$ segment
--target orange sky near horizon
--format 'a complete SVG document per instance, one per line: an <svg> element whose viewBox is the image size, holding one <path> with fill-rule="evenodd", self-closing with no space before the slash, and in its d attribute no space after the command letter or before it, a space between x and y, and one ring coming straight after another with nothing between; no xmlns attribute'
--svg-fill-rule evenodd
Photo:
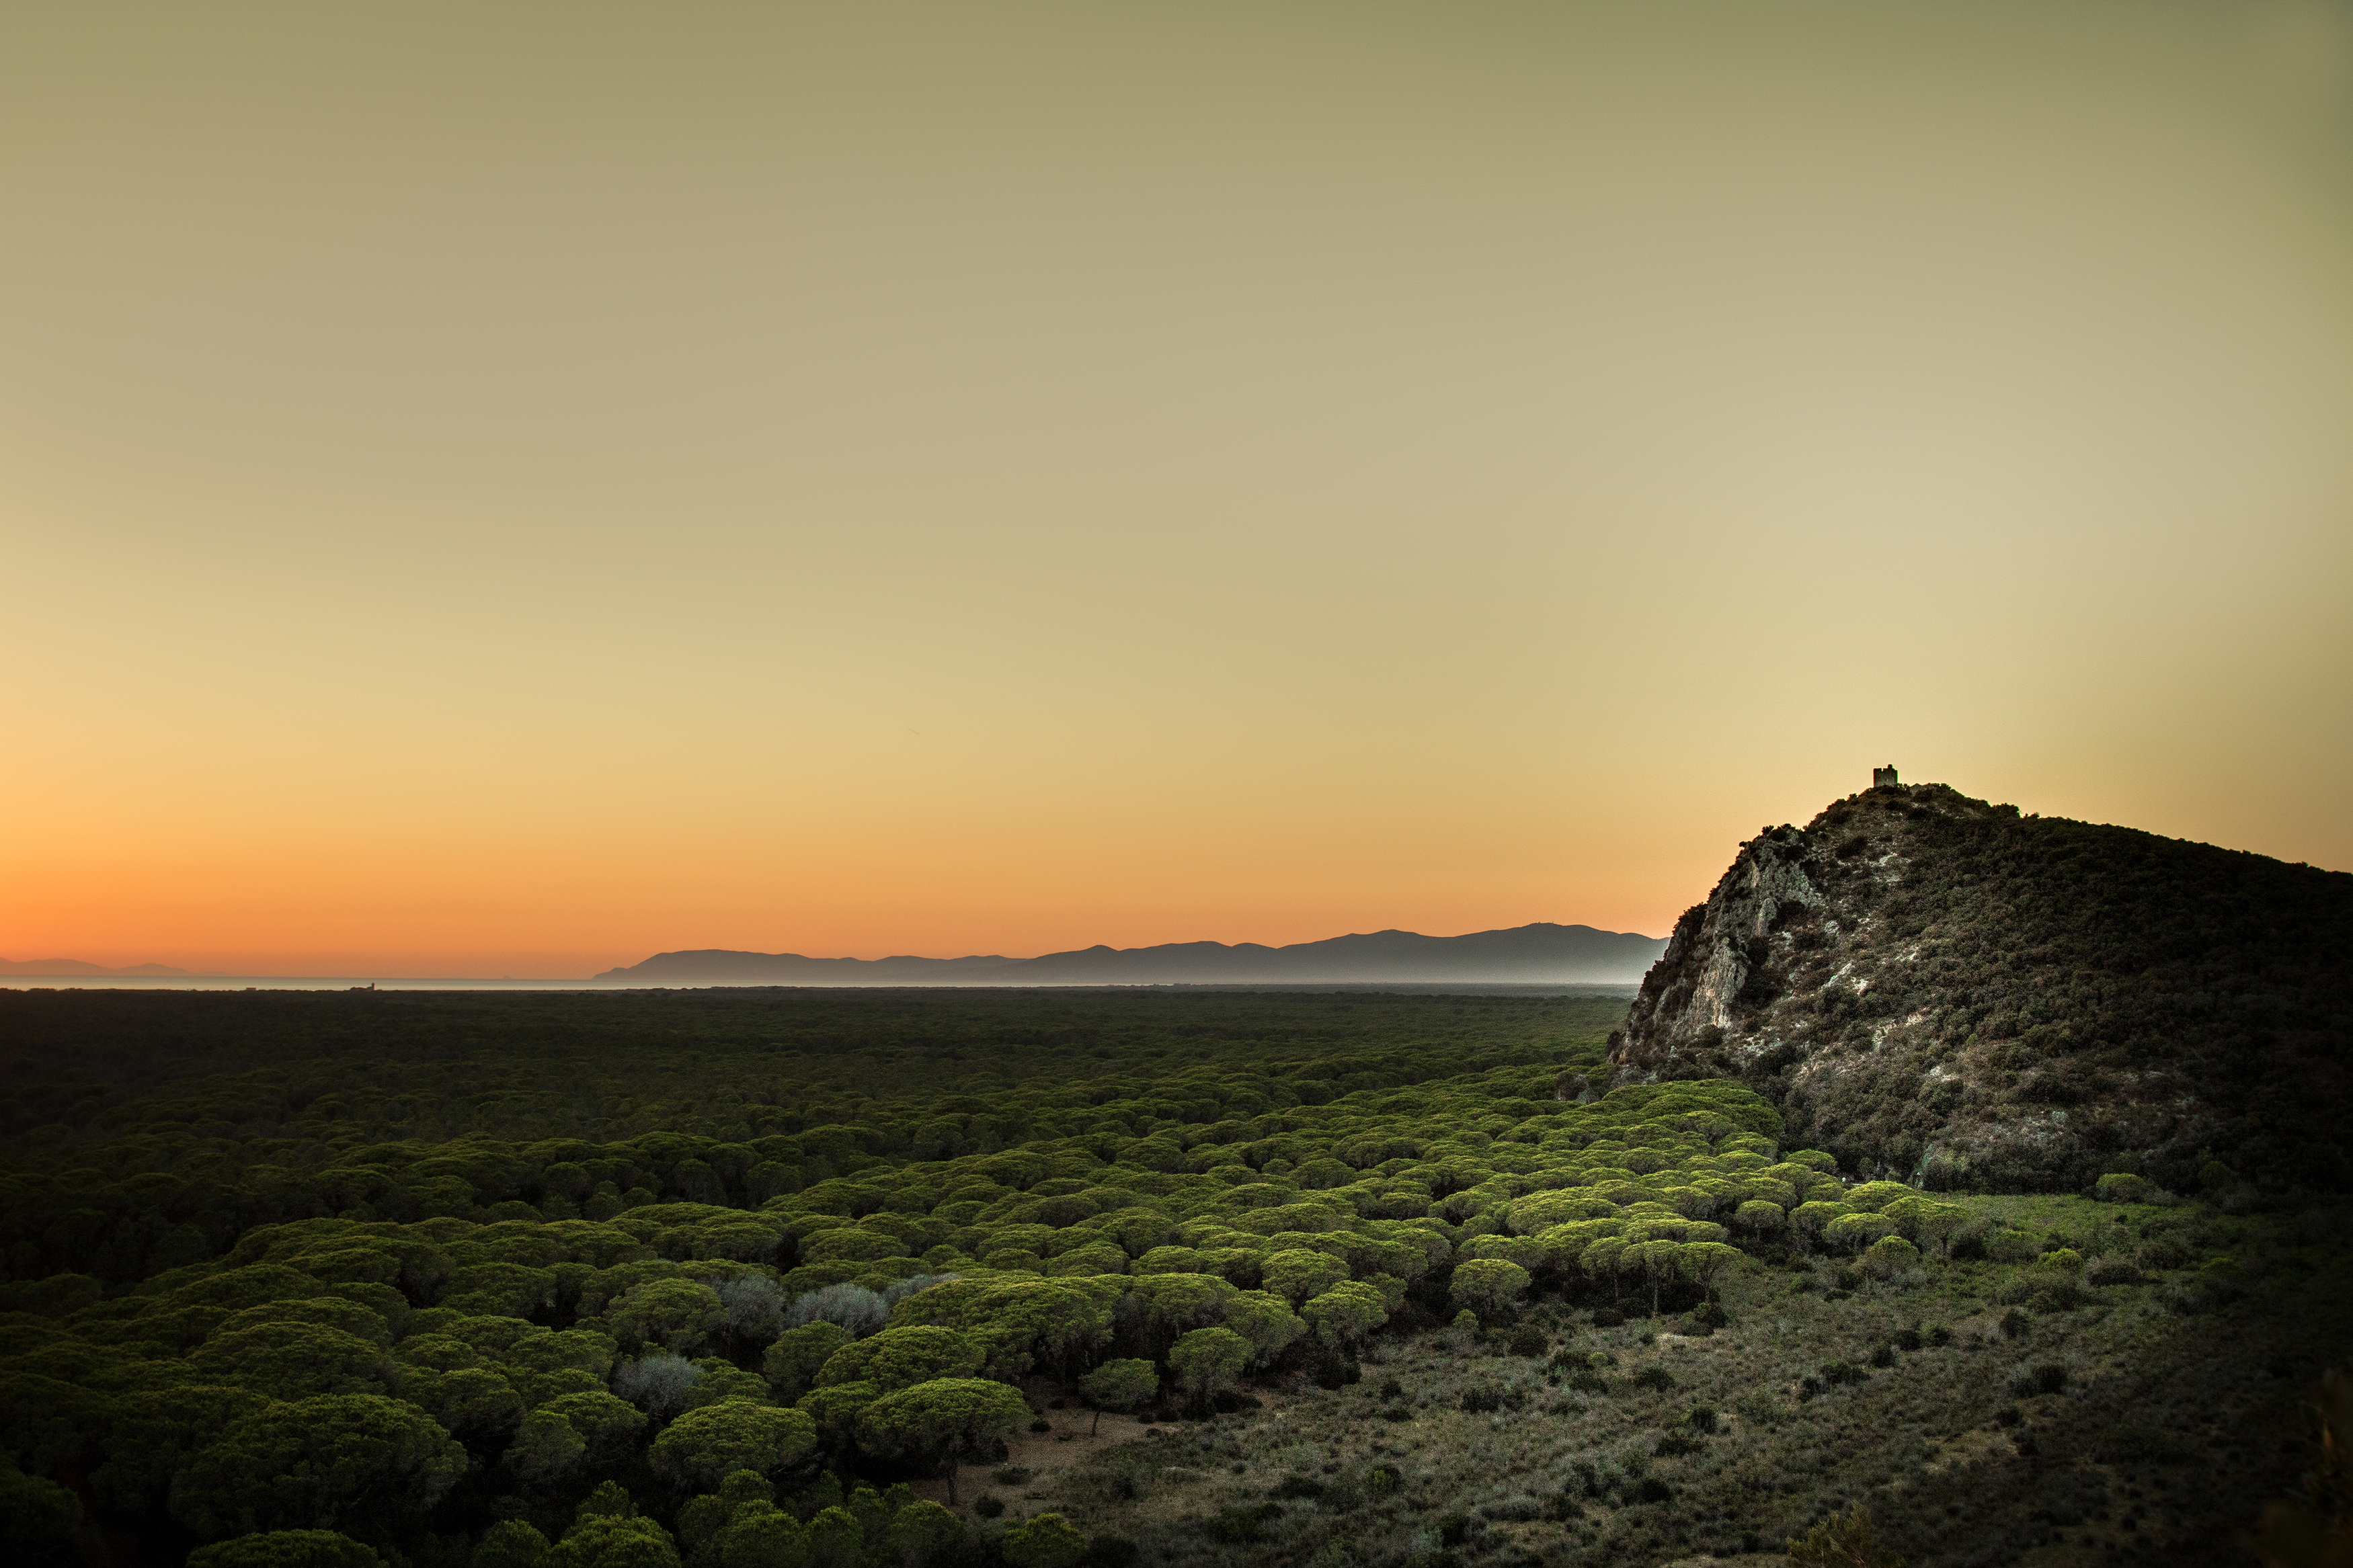
<svg viewBox="0 0 2353 1568"><path fill-rule="evenodd" d="M581 975L679 947L944 956L1208 939L1282 943L1394 926L1445 934L1549 920L1662 934L1752 834L1866 785L1873 763L2036 810L2353 868L2353 9L2337 0L1886 7L1856 0L1278 4L877 1L858 5L13 7L0 16L0 542L8 766L0 771L0 955L254 973Z"/></svg>

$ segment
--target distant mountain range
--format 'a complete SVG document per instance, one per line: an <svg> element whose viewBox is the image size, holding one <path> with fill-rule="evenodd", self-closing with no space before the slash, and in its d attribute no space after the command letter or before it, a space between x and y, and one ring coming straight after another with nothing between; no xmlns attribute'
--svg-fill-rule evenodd
<svg viewBox="0 0 2353 1568"><path fill-rule="evenodd" d="M665 952L594 978L653 984L787 985L976 985L1385 983L1499 984L1634 984L1665 950L1665 940L1577 925L1539 924L1441 938L1393 930L1275 947L1253 943L1186 942L1123 950L1103 945L1023 960L987 955L945 959L903 956L868 960L709 950Z"/></svg>
<svg viewBox="0 0 2353 1568"><path fill-rule="evenodd" d="M134 975L177 975L191 973L183 969L152 963L121 967L108 967L79 960L52 958L24 961L0 960L0 973L35 976Z"/></svg>

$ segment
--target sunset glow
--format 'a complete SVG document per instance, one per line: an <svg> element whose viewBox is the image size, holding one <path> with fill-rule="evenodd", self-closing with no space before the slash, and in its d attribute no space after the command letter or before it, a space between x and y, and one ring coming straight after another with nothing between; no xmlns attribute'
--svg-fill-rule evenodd
<svg viewBox="0 0 2353 1568"><path fill-rule="evenodd" d="M0 526L9 763L0 778L0 954L259 973L583 975L670 948L953 955L1196 940L1289 942L1393 926L1442 934L1555 920L1662 935L1765 821L1804 820L1884 763L1981 797L2345 869L2353 849L2353 20L2313 5L1295 5L15 8L0 23Z"/></svg>

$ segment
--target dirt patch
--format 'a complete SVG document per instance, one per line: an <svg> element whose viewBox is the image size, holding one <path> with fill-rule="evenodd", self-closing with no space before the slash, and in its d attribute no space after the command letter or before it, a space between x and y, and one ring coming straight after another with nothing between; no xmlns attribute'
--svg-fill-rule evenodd
<svg viewBox="0 0 2353 1568"><path fill-rule="evenodd" d="M956 1490L962 1511L968 1513L973 1500L986 1490L1009 1500L1041 1494L1050 1499L1067 1479L1068 1474L1099 1453L1123 1444L1146 1439L1151 1429L1132 1416L1104 1412L1094 1436L1088 1436L1095 1415L1092 1411L1049 1410L1043 1417L1052 1425L1049 1432L1020 1431L1008 1436L1006 1458L989 1463L962 1462L957 1468ZM944 1474L911 1482L916 1496L947 1505L949 1488ZM1032 1479L1018 1487L1008 1487L992 1480L993 1472L1008 1467L1029 1470Z"/></svg>

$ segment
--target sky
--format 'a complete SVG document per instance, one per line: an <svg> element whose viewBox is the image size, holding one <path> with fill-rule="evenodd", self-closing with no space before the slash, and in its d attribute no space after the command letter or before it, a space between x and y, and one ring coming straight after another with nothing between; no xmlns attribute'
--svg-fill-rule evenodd
<svg viewBox="0 0 2353 1568"><path fill-rule="evenodd" d="M2353 867L2353 5L2338 0L1244 3L109 6L24 0L0 10L0 954L277 973L579 974L675 948L942 955L1573 922L1662 934L1762 825L1805 820L1883 765L2025 809Z"/></svg>

